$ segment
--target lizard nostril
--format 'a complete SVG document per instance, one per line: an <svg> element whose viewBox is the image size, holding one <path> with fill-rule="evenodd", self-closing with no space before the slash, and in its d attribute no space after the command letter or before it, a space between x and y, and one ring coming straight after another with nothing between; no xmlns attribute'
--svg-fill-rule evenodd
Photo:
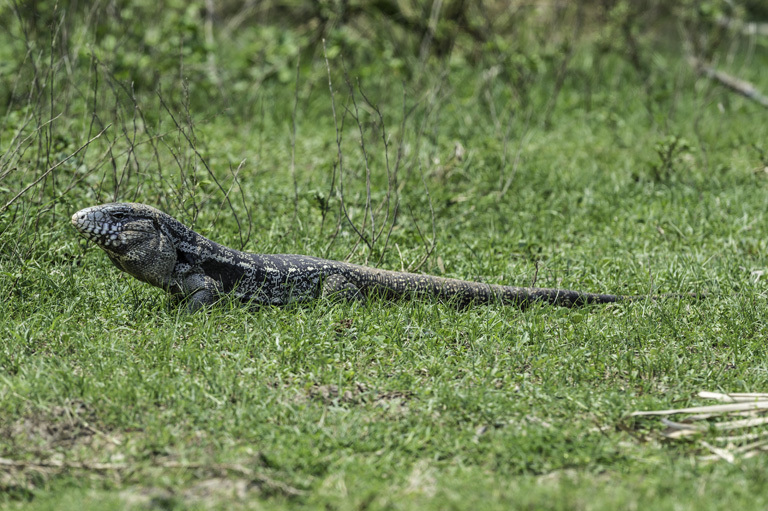
<svg viewBox="0 0 768 511"><path fill-rule="evenodd" d="M88 215L83 213L82 210L75 213L71 218L71 225L78 230L81 231L84 229L88 222L87 219Z"/></svg>

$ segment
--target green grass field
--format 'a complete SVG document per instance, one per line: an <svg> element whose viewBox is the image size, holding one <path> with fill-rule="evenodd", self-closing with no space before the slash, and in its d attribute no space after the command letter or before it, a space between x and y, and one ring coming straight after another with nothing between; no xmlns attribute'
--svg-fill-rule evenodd
<svg viewBox="0 0 768 511"><path fill-rule="evenodd" d="M553 52L523 73L503 57L406 62L352 59L336 41L317 46L297 67L289 34L268 55L289 51L283 63L243 62L255 43L244 36L223 40L215 62L158 46L152 61L134 61L104 41L90 54L85 45L64 56L43 37L26 36L6 10L0 53L4 107L0 130L0 505L12 509L596 509L764 509L768 503L768 455L758 446L732 461L710 460L709 444L732 450L748 440L721 443L714 428L684 440L666 440L660 418L629 418L630 412L704 404L697 392L768 392L766 277L768 240L768 121L763 107L697 75L669 45L649 50L648 74L639 73L621 54L601 54L585 41L566 61ZM139 201L158 206L216 241L252 252L300 253L492 283L557 287L618 294L707 293L707 299L646 300L571 310L547 306L457 308L438 302L313 303L282 308L249 307L227 300L206 311L190 315L160 291L119 272L101 251L78 237L68 220L78 208L115 200ZM768 58L763 41L754 48L735 37L720 67L768 92ZM160 81L146 84L155 65Z"/></svg>

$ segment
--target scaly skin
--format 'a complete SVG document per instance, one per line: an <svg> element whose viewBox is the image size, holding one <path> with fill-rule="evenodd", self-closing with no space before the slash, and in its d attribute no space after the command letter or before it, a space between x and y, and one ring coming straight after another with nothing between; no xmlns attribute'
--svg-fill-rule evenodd
<svg viewBox="0 0 768 511"><path fill-rule="evenodd" d="M282 305L297 301L302 302L337 293L352 299L376 295L392 298L407 297L431 297L463 305L471 303L497 303L521 305L539 301L566 307L597 303L610 303L635 297L586 293L571 290L502 286L424 275L384 270L303 255L246 253L220 245L200 235L168 215L150 206L136 203L111 203L83 209L72 216L72 223L79 233L97 244L120 270L188 301L190 311L215 302L221 294L231 293L244 300L263 304Z"/></svg>

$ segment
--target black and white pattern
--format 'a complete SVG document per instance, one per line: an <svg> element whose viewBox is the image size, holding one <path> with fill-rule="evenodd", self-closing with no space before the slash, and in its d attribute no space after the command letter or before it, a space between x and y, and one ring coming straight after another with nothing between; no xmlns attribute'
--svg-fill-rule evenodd
<svg viewBox="0 0 768 511"><path fill-rule="evenodd" d="M73 215L72 224L81 234L101 247L117 267L137 278L188 300L192 310L214 302L222 293L231 293L244 300L265 304L280 305L336 294L351 298L361 298L374 295L390 298L411 297L433 297L462 305L473 303L499 303L521 305L537 301L566 306L613 302L630 298L616 295L595 294L557 289L502 286L410 273L389 271L303 255L281 254L253 254L241 252L218 244L200 235L168 215L150 206L136 203L111 203L82 209Z"/></svg>

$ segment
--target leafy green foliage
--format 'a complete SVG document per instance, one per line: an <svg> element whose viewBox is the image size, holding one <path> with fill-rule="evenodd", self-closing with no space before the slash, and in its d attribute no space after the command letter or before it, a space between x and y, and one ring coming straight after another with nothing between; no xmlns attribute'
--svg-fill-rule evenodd
<svg viewBox="0 0 768 511"><path fill-rule="evenodd" d="M700 463L701 443L662 445L625 417L630 411L692 403L697 390L760 391L768 384L763 272L767 262L765 145L768 129L760 106L698 77L679 50L678 30L652 29L653 21L686 10L688 30L713 31L723 3L649 2L643 11L630 2L575 3L559 11L502 10L502 3L447 2L430 47L421 52L430 5L417 2L279 2L218 5L213 17L206 2L63 3L39 1L0 7L0 96L4 101L0 131L0 496L6 505L39 509L170 508L377 508L600 509L652 505L657 508L763 508L766 458L759 456L734 465ZM420 271L489 282L634 294L707 292L707 300L649 300L583 309L478 307L459 310L438 302L317 303L283 308L248 308L227 299L208 312L190 316L159 291L118 272L102 253L77 238L67 224L76 209L111 200L136 200L157 205L219 242L251 251L307 253L401 270L426 259ZM728 32L729 70L765 89L764 56ZM484 39L473 33L486 16L490 27Z"/></svg>

